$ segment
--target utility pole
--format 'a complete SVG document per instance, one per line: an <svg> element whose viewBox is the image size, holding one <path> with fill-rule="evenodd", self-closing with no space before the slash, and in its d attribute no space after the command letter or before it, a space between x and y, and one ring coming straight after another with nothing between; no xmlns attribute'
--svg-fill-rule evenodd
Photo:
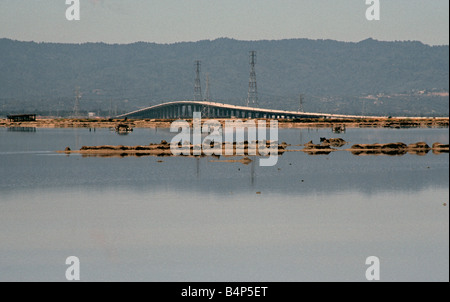
<svg viewBox="0 0 450 302"><path fill-rule="evenodd" d="M249 57L250 71L249 85L247 101L247 106L258 107L257 85L256 78L256 73L255 69L256 61L256 51L250 51Z"/></svg>
<svg viewBox="0 0 450 302"><path fill-rule="evenodd" d="M80 106L79 101L81 97L80 88L81 87L77 87L75 93L75 103L73 112L73 116L76 117L80 117L79 106Z"/></svg>
<svg viewBox="0 0 450 302"><path fill-rule="evenodd" d="M112 99L110 99L109 114L110 119L112 117L113 109L112 103Z"/></svg>
<svg viewBox="0 0 450 302"><path fill-rule="evenodd" d="M304 95L302 94L300 94L299 103L299 107L298 112L304 112L303 105Z"/></svg>
<svg viewBox="0 0 450 302"><path fill-rule="evenodd" d="M60 117L61 101L59 99L58 103L56 115L58 117Z"/></svg>
<svg viewBox="0 0 450 302"><path fill-rule="evenodd" d="M199 60L195 61L196 73L195 85L194 90L194 101L203 101L202 92L201 87L200 74L201 61L197 61Z"/></svg>

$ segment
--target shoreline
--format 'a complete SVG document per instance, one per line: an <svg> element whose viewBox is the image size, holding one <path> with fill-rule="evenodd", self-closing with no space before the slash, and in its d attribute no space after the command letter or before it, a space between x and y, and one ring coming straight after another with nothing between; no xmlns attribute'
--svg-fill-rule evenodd
<svg viewBox="0 0 450 302"><path fill-rule="evenodd" d="M368 118L359 119L326 119L322 118L314 119L290 120L278 120L278 128L332 128L338 130L344 130L347 128L440 128L449 128L449 118L405 118L401 117L383 118ZM171 124L175 119L166 120L158 119L80 119L67 118L55 119L48 119L42 118L35 121L27 122L11 122L6 119L0 119L0 128L7 128L70 128L107 128L114 129L119 125L126 125L132 128L170 128ZM227 121L232 121L236 119L216 119L223 124ZM192 118L188 121L192 126ZM208 119L202 119L203 122Z"/></svg>

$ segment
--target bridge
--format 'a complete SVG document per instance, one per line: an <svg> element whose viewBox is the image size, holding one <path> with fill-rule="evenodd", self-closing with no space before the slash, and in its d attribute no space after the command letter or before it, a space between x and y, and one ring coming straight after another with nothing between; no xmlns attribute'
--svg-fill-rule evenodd
<svg viewBox="0 0 450 302"><path fill-rule="evenodd" d="M222 103L202 101L177 101L173 102L168 102L145 108L131 112L118 116L118 118L151 119L188 119L193 117L193 112L202 112L202 118L255 118L278 119L322 118L364 118L364 116L346 115L319 113L310 113L295 111L290 111L266 109L226 104Z"/></svg>

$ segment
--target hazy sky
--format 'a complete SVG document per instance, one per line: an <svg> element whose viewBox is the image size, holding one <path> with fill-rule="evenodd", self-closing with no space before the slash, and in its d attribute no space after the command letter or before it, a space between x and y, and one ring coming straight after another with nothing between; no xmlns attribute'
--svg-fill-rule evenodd
<svg viewBox="0 0 450 302"><path fill-rule="evenodd" d="M72 42L86 42L127 43L139 41L170 43L182 41L194 41L227 37L242 40L280 39L291 38L332 39L343 41L359 41L370 37L380 40L418 40L431 45L449 44L449 0L380 0L381 8L380 21L366 21L365 13L368 7L365 0L168 0L81 0L81 21L67 21L65 15L66 10L69 6L65 4L65 0L0 0L0 37L29 41Z"/></svg>

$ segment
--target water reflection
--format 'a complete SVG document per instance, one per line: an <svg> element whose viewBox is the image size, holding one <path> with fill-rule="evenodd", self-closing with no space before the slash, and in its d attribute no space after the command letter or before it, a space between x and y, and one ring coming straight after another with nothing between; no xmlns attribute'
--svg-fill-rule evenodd
<svg viewBox="0 0 450 302"><path fill-rule="evenodd" d="M34 127L9 127L8 126L7 131L12 132L36 132L36 128Z"/></svg>
<svg viewBox="0 0 450 302"><path fill-rule="evenodd" d="M10 230L0 233L1 247L0 280L49 280L64 281L65 266L61 262L69 255L76 255L82 260L82 281L275 281L365 281L365 258L374 254L382 260L382 281L448 281L448 210L439 198L446 194L447 190L424 190L417 193L393 192L389 194L379 193L369 196L350 191L332 196L320 193L289 195L273 193L263 189L259 195L252 192L241 194L228 190L226 194L174 191L170 188L142 188L138 190L117 187L109 189L35 190L5 196L0 205L0 228Z"/></svg>
<svg viewBox="0 0 450 302"><path fill-rule="evenodd" d="M16 133L0 129L0 174L5 176L0 180L0 229L6 231L0 233L0 281L64 281L64 259L72 254L81 258L83 281L365 281L365 258L374 255L382 260L382 281L448 281L449 225L448 207L449 177L449 154L419 156L407 153L400 156L355 156L350 152L342 151L320 156L310 156L302 152L285 152L275 167L260 167L256 156L241 163L242 157L164 157L84 158L80 155L56 156L55 150L74 145L133 145L170 139L168 132L149 129L136 129L131 136L120 137L108 131L99 130L95 133L73 129L40 130L29 135ZM448 142L448 130L347 130L344 139L352 143L406 141ZM317 140L321 137L330 136L331 129L314 130L280 130L280 141L291 142Z"/></svg>

